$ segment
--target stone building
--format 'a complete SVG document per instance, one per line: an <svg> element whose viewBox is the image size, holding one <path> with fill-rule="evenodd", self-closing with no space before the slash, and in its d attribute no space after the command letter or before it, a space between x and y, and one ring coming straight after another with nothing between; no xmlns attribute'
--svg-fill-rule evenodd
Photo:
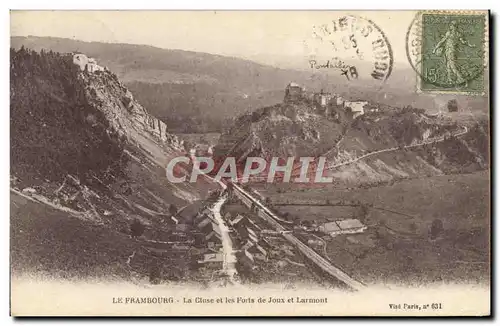
<svg viewBox="0 0 500 326"><path fill-rule="evenodd" d="M323 90L319 93L315 93L313 98L315 103L319 104L321 107L325 107L329 105L332 101L333 97L331 93L324 93Z"/></svg>
<svg viewBox="0 0 500 326"><path fill-rule="evenodd" d="M344 98L340 96L336 96L335 100L335 104L338 106L343 106L345 101L345 99Z"/></svg>
<svg viewBox="0 0 500 326"><path fill-rule="evenodd" d="M368 102L366 101L345 101L344 104L344 109L350 109L353 115L353 118L355 118L359 116L364 114L364 106L368 104Z"/></svg>
<svg viewBox="0 0 500 326"><path fill-rule="evenodd" d="M301 86L294 82L290 82L287 86L285 90L285 96L284 101L287 102L299 100L304 98L305 92L305 88L301 87Z"/></svg>

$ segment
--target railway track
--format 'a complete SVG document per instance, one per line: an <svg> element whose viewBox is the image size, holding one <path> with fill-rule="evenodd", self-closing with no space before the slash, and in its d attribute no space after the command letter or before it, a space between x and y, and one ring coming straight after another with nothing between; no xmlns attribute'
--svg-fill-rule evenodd
<svg viewBox="0 0 500 326"><path fill-rule="evenodd" d="M233 184L233 188L240 196L244 196L258 207L263 213L257 214L268 223L275 228L276 231L281 233L283 237L297 248L304 255L323 271L350 287L351 289L358 290L365 288L365 285L351 277L339 268L333 265L327 260L301 241L298 238L291 234L283 233L288 230L285 228L278 222L279 218L269 209L238 185Z"/></svg>

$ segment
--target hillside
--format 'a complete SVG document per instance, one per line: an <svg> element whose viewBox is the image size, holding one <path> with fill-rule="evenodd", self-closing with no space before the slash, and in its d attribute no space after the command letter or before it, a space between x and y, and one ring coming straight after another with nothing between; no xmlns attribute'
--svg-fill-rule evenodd
<svg viewBox="0 0 500 326"><path fill-rule="evenodd" d="M336 69L330 72L282 69L260 64L247 60L205 53L165 49L144 45L87 42L61 38L27 36L29 37L11 37L11 47L18 49L22 46L38 51L42 49L60 52L69 52L80 51L92 57L115 73L145 107L150 113L166 122L173 131L185 133L200 132L220 132L234 116L280 102L284 95L284 88L290 81L294 81L313 91L323 89L340 94L348 99L355 100L361 99L392 106L405 106L411 103L415 107L422 108L435 112L444 107L449 99L456 98L460 107L474 112L487 112L488 97L442 96L438 98L431 94L416 94L414 73L409 66L402 64L395 66L392 75L384 85L375 85L369 80L347 81Z"/></svg>
<svg viewBox="0 0 500 326"><path fill-rule="evenodd" d="M302 102L298 103L285 103L259 109L251 113L240 116L229 130L221 136L214 152L215 156L234 156L241 160L249 156L259 156L263 157L278 156L286 157L291 156L316 156L329 149L331 145L340 139L343 131L343 126L339 120L327 119L311 103Z"/></svg>
<svg viewBox="0 0 500 326"><path fill-rule="evenodd" d="M226 133L222 134L214 152L215 157L235 156L239 162L250 156L259 156L268 159L274 156L285 157L326 156L329 162L328 166L333 166L328 173L335 177L336 182L360 183L384 181L400 178L413 177L480 170L487 168L489 160L488 139L488 121L483 121L479 125L475 122L465 129L452 119L435 117L426 114L425 110L408 107L402 108L388 108L375 103L367 106L367 113L356 118L341 107L332 104L326 109L306 98L290 102L286 102L257 110L250 114L240 116ZM365 160L353 161L364 155L369 155Z"/></svg>
<svg viewBox="0 0 500 326"><path fill-rule="evenodd" d="M168 241L177 228L174 217L179 209L206 196L208 189L207 185L170 184L165 176L165 166L169 158L181 154L182 142L169 132L165 124L148 113L111 71L82 71L73 62L73 56L43 51L39 53L21 48L18 52L11 48L11 105L10 109L11 151L11 197L12 201L11 228L12 267L14 273L51 273L57 269L60 277L81 277L100 276L107 271L116 276L126 278L141 278L148 274L157 259L145 249L152 240ZM164 262L179 267L190 258L188 253L184 252ZM184 275L188 267L180 267L176 275Z"/></svg>

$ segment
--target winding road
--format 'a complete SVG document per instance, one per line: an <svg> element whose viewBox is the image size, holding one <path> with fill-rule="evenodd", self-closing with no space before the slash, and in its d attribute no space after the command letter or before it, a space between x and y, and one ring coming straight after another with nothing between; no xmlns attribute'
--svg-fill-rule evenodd
<svg viewBox="0 0 500 326"><path fill-rule="evenodd" d="M234 284L236 281L235 276L237 275L237 271L235 267L237 260L235 256L232 241L229 235L229 229L225 223L221 215L220 209L227 199L227 195L221 195L217 201L210 209L218 225L221 232L222 241L223 257L223 271L229 278L229 282Z"/></svg>
<svg viewBox="0 0 500 326"><path fill-rule="evenodd" d="M438 138L430 140L411 145L400 147L395 147L384 149L377 151L368 153L358 157L350 161L345 162L329 166L325 170L329 170L354 163L371 156L386 152L389 152L404 149L412 148L426 145L436 143L442 142L447 138L444 136ZM468 132L468 128L465 126L463 126L463 130L455 134L451 134L455 137L458 137L463 135Z"/></svg>

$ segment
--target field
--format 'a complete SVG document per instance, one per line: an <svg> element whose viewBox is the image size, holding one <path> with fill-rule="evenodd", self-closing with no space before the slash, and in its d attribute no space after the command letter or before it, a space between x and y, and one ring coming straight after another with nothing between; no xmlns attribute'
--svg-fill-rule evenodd
<svg viewBox="0 0 500 326"><path fill-rule="evenodd" d="M271 185L258 191L275 203L309 203L314 204L327 201L333 205L340 202L347 203L359 203L359 207L331 206L274 206L282 213L287 213L296 219L313 221L320 224L326 221L338 220L352 217L360 219L368 228L364 233L353 235L340 235L329 239L327 249L328 258L355 277L368 283L391 282L419 285L423 283L446 282L489 282L490 216L489 173L485 171L471 174L451 175L402 181L389 185L363 189L337 189L333 186L313 189L280 189L278 193ZM433 223L442 225L435 236L430 236Z"/></svg>

